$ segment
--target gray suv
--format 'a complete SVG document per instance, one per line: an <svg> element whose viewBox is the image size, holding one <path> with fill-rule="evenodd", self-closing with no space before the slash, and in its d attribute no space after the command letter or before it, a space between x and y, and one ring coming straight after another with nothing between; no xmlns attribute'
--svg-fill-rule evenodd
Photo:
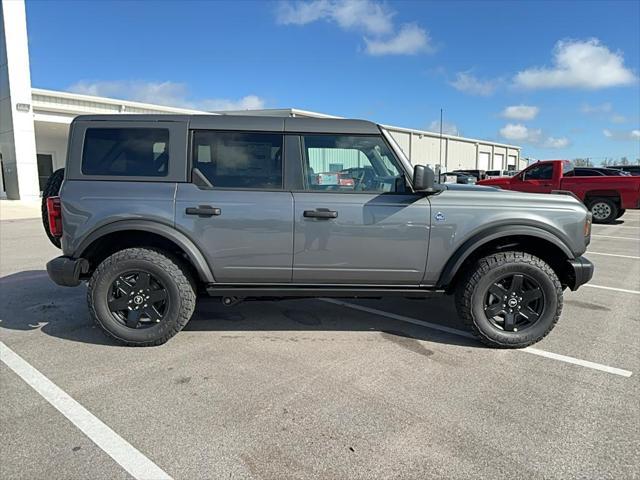
<svg viewBox="0 0 640 480"><path fill-rule="evenodd" d="M49 234L61 243L63 255L46 264L52 281L70 287L88 281L87 300L92 317L108 335L128 345L161 345L182 329L193 314L198 293L221 297L224 305L255 298L425 296L435 291L454 295L459 315L483 342L496 347L524 347L541 339L554 327L562 310L563 288L575 289L591 279L594 266L582 256L589 242L591 218L585 207L572 196L526 194L476 186L435 184L433 172L420 164L413 168L391 136L377 124L359 120L290 118L236 116L99 115L76 117L71 126L67 163L59 195L46 198Z"/></svg>

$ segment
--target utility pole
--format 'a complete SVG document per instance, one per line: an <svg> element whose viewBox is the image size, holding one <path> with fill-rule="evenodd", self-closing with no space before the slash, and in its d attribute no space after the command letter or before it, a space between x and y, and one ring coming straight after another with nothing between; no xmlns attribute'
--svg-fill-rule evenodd
<svg viewBox="0 0 640 480"><path fill-rule="evenodd" d="M439 163L440 173L442 170L442 151L443 131L443 110L441 107L440 112L440 133L439 154Z"/></svg>

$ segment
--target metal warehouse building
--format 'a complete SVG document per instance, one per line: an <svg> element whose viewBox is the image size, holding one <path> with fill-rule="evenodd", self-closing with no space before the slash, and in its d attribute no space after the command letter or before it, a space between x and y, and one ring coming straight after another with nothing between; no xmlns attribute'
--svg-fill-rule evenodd
<svg viewBox="0 0 640 480"><path fill-rule="evenodd" d="M23 0L0 0L0 196L12 199L25 199L38 198L44 182L53 171L64 166L66 155L69 125L75 116L82 114L133 114L138 113L227 114L337 118L331 115L296 109L272 109L231 112L209 112L49 90L31 88L25 7ZM414 164L438 165L442 157L442 172L457 169L521 169L527 164L520 156L520 147L487 141L447 135L386 125L387 129ZM339 159L314 159L324 171L345 168L359 159L346 155Z"/></svg>

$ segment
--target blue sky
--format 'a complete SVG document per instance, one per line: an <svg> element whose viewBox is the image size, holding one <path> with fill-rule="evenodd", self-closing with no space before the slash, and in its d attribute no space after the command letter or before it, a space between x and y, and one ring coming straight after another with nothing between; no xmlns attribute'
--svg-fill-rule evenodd
<svg viewBox="0 0 640 480"><path fill-rule="evenodd" d="M599 162L605 157L640 159L640 1L509 2L332 0L280 2L153 2L27 1L32 80L33 86L207 109L294 107L420 129L436 129L439 109L443 107L447 131L524 146L523 155L541 159L589 157Z"/></svg>

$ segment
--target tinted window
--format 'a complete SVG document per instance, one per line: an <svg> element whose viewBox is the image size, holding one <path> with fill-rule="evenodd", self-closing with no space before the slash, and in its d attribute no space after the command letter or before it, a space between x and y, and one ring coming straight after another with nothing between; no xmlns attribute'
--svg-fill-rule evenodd
<svg viewBox="0 0 640 480"><path fill-rule="evenodd" d="M526 172L525 173L525 180L547 180L552 179L553 175L553 164L549 163L533 167Z"/></svg>
<svg viewBox="0 0 640 480"><path fill-rule="evenodd" d="M605 175L601 172L593 169L577 168L573 170L574 174L574 176L602 176Z"/></svg>
<svg viewBox="0 0 640 480"><path fill-rule="evenodd" d="M305 178L305 189L317 191L360 192L398 192L405 191L405 183L404 176L396 158L381 137L372 136L305 135L303 139L305 152L304 174Z"/></svg>
<svg viewBox="0 0 640 480"><path fill-rule="evenodd" d="M88 128L85 134L82 163L82 173L89 175L130 176L140 176L160 177L168 175L169 155L169 133L168 129L148 128Z"/></svg>
<svg viewBox="0 0 640 480"><path fill-rule="evenodd" d="M194 165L204 174L214 187L227 188L277 189L282 188L282 154L283 134L201 131L194 131Z"/></svg>

